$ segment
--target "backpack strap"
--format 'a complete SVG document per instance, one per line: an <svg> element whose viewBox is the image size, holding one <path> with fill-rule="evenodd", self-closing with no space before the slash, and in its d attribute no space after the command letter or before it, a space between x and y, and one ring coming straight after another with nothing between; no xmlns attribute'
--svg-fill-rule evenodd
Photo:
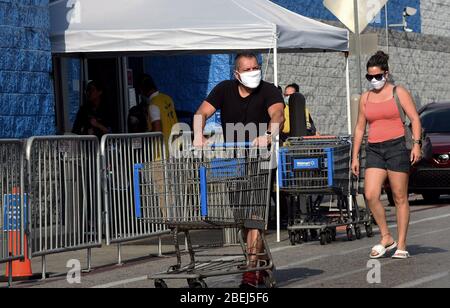
<svg viewBox="0 0 450 308"><path fill-rule="evenodd" d="M406 116L403 108L400 102L400 100L397 93L397 86L395 86L393 92L396 104L399 111L401 120L404 125L406 124Z"/></svg>

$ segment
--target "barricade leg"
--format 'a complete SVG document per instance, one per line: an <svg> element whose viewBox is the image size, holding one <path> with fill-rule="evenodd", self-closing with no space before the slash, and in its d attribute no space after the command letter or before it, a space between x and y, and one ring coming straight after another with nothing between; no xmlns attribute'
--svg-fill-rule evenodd
<svg viewBox="0 0 450 308"><path fill-rule="evenodd" d="M87 267L84 271L83 269L83 273L90 273L92 270L91 265L92 253L92 249L89 248L87 251Z"/></svg>
<svg viewBox="0 0 450 308"><path fill-rule="evenodd" d="M117 266L121 266L123 265L122 261L121 250L121 246L120 242L117 246L118 250L117 249L118 253L118 257Z"/></svg>
<svg viewBox="0 0 450 308"><path fill-rule="evenodd" d="M46 274L46 256L44 256L46 255L42 256L41 260L42 272L42 278L40 279L45 280L46 280L47 275Z"/></svg>
<svg viewBox="0 0 450 308"><path fill-rule="evenodd" d="M158 257L163 257L162 250L162 239L160 235L158 238Z"/></svg>
<svg viewBox="0 0 450 308"><path fill-rule="evenodd" d="M187 236L186 235L185 238L185 252L189 252L189 248L188 245L189 247L188 240Z"/></svg>
<svg viewBox="0 0 450 308"><path fill-rule="evenodd" d="M13 261L9 261L11 262L8 262L9 273L8 278L8 288L12 286L13 278L12 272L13 270ZM12 255L10 252L9 256L12 257Z"/></svg>

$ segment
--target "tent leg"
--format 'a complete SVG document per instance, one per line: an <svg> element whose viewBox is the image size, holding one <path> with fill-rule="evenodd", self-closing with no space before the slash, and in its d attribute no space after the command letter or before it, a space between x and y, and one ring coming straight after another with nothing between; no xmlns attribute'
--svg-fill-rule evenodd
<svg viewBox="0 0 450 308"><path fill-rule="evenodd" d="M277 242L281 242L281 227L280 206L280 199L279 178L279 174L277 170L276 193L276 208L277 230ZM274 84L277 88L279 84L278 71L278 53L277 44L275 44L273 55L274 79ZM279 142L279 136L277 136L276 139L276 155L278 155ZM280 168L280 166L277 167Z"/></svg>
<svg viewBox="0 0 450 308"><path fill-rule="evenodd" d="M275 46L273 54L274 59L273 63L274 69L274 84L277 88L279 84L278 73L278 50L276 46Z"/></svg>
<svg viewBox="0 0 450 308"><path fill-rule="evenodd" d="M277 243L281 242L281 211L280 206L281 208L280 199L280 193L279 180L280 182L279 173L277 169L276 171L276 205L277 233ZM276 139L276 149L277 161L278 163L279 147L279 136L277 136ZM279 169L282 166L278 166Z"/></svg>
<svg viewBox="0 0 450 308"><path fill-rule="evenodd" d="M347 121L348 127L348 134L351 135L352 135L352 116L351 111L352 113L351 106L351 95L350 90L351 92L350 85L350 79L349 60L349 56L347 52L346 54L346 79L347 99L347 113L348 123Z"/></svg>

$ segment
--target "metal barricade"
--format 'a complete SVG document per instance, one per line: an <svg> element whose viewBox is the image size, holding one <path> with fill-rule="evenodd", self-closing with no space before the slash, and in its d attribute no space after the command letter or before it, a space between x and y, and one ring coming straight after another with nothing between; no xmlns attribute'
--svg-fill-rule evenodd
<svg viewBox="0 0 450 308"><path fill-rule="evenodd" d="M102 239L101 227L100 156L98 141L96 137L90 136L52 136L48 137L35 137L28 139L26 147L26 159L28 167L27 189L29 193L30 233L31 256L42 256L42 274L45 279L45 256L51 254L79 250L88 249L88 269L90 269L91 248L101 247Z"/></svg>
<svg viewBox="0 0 450 308"><path fill-rule="evenodd" d="M0 140L0 190L1 194L0 203L1 218L0 219L0 263L10 262L14 260L23 259L25 254L25 239L27 211L26 208L27 200L27 195L24 191L24 174L23 170L25 165L23 149L23 142L19 140Z"/></svg>
<svg viewBox="0 0 450 308"><path fill-rule="evenodd" d="M111 135L106 135L102 138L101 146L103 189L105 209L105 227L107 245L115 244L119 244L119 264L121 263L120 250L120 243L142 239L154 236L158 236L169 232L164 226L136 219L135 210L133 188L133 170L135 164L141 164L164 159L165 157L165 149L162 133L143 133L145 134ZM161 242L160 240L159 251L161 255Z"/></svg>

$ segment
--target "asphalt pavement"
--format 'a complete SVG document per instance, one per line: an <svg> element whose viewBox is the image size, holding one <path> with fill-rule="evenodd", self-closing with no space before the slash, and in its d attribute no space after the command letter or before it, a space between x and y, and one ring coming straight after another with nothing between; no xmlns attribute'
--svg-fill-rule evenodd
<svg viewBox="0 0 450 308"><path fill-rule="evenodd" d="M394 260L389 257L371 263L368 257L371 249L379 240L377 228L375 239L364 236L361 240L347 241L345 231L338 234L337 241L323 247L317 242L311 242L301 245L291 246L289 242L287 232L282 232L282 241L277 244L275 231L269 231L268 239L277 269L276 272L277 286L281 288L345 288L360 287L375 288L450 287L450 199L444 199L439 204L428 205L419 199L411 202L412 210L408 249L412 257L407 260ZM20 288L146 288L153 288L153 282L147 279L148 275L165 271L171 265L175 264L174 250L170 243L170 237L165 237L163 244L164 257L157 257L157 240L123 245L122 250L123 265L117 266L117 246L111 246L93 250L92 271L81 275L81 283L70 284L67 279L68 268L66 263L71 259L80 260L82 266L86 267L86 252L65 253L47 257L47 270L52 276L44 281L15 282L13 287ZM214 260L227 255L239 254L240 248L236 246L215 248L202 248L198 253ZM209 287L236 288L240 282L240 277L235 275L215 278L209 278L205 281ZM203 241L202 245L214 243L218 240L212 233L207 236L200 233L195 236L194 242ZM388 208L389 224L396 235L395 208ZM167 281L168 287L183 288L187 286L186 281L180 280ZM33 260L33 271L38 274L41 270L40 257ZM182 259L187 261L189 257L185 254ZM4 264L0 269L4 272Z"/></svg>

